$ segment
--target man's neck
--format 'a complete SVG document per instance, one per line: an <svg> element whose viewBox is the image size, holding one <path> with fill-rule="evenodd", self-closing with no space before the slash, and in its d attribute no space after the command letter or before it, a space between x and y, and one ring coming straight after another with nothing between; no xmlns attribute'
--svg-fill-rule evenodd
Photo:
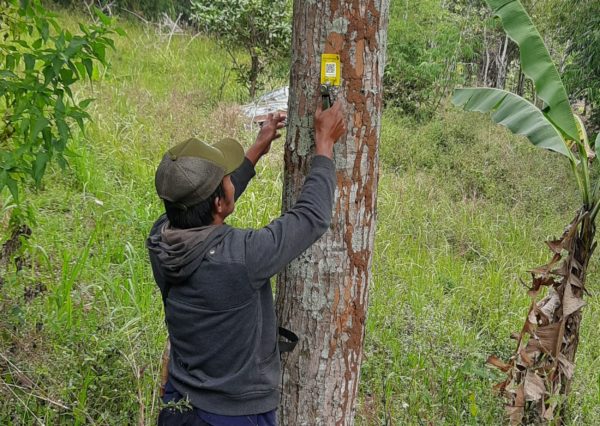
<svg viewBox="0 0 600 426"><path fill-rule="evenodd" d="M213 221L209 224L212 225L222 225L224 222L225 218L218 215L213 215Z"/></svg>

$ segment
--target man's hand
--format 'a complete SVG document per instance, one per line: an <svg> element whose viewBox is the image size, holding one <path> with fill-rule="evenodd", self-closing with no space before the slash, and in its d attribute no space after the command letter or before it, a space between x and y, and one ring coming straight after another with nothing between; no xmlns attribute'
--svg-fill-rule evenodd
<svg viewBox="0 0 600 426"><path fill-rule="evenodd" d="M277 112L274 114L268 114L267 120L262 123L262 126L257 136L255 143L250 147L246 153L246 157L255 165L262 156L269 152L271 146L271 142L281 136L279 130L285 127L284 121L286 116Z"/></svg>
<svg viewBox="0 0 600 426"><path fill-rule="evenodd" d="M315 116L314 122L315 130L315 139L316 147L315 154L325 156L331 159L333 156L333 145L346 131L344 112L340 102L338 101L330 108L324 111L322 109L321 102L319 102Z"/></svg>

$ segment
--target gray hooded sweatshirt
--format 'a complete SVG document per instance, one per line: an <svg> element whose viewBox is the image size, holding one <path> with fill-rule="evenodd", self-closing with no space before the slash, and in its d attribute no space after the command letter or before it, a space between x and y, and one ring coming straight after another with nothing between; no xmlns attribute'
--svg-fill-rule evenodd
<svg viewBox="0 0 600 426"><path fill-rule="evenodd" d="M147 242L154 277L165 299L165 316L171 342L169 375L172 385L196 407L212 413L224 415L247 415L264 413L277 408L280 397L280 362L277 343L277 325L269 279L317 240L329 227L335 187L335 170L333 162L325 156L315 156L296 204L292 208L263 228L255 230L234 228L225 224L191 229L172 229L165 215L161 216L154 225ZM231 175L236 191L236 198L243 192L254 173L251 163L247 160Z"/></svg>

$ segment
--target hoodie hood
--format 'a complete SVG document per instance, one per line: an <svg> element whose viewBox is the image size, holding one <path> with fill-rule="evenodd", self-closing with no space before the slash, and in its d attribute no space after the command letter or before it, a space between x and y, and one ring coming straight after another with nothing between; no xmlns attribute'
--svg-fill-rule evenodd
<svg viewBox="0 0 600 426"><path fill-rule="evenodd" d="M157 268L166 283L175 284L187 280L199 266L209 248L219 243L231 229L228 225L212 225L196 228L183 229L171 228L169 221L165 216L164 220L158 221L147 240L147 246L150 252L153 268Z"/></svg>

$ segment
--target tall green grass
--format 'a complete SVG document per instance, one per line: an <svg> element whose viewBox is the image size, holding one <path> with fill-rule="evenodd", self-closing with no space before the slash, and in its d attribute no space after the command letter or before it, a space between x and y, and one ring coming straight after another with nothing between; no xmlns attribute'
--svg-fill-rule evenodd
<svg viewBox="0 0 600 426"><path fill-rule="evenodd" d="M169 146L192 135L212 140L229 134L249 146L254 136L234 109L246 93L226 72L227 56L211 40L181 36L160 39L152 27L123 22L129 37L118 39L112 63L91 86L80 86L78 96L97 98L90 111L95 120L73 148L75 154L66 173L51 169L43 190L29 194L38 222L22 250L23 268L6 267L0 297L0 424L154 424L158 410L157 385L159 361L165 338L160 298L153 282L145 248L146 234L163 209L153 190L153 172L163 152ZM426 124L416 122L386 110L382 125L381 160L376 247L360 393L355 422L362 425L401 424L500 424L502 404L490 391L501 375L483 365L489 353L508 358L514 346L508 335L521 326L529 302L519 279L527 280L527 269L547 261L549 254L542 241L561 232L579 205L566 166L555 156L539 151L488 123L485 117L447 110ZM596 298L587 299L568 424L600 424L599 338L594 329L600 314ZM279 213L281 197L282 147L279 143L257 168L258 174L238 203L230 224L254 228L265 224ZM75 27L80 16L61 15L64 25ZM595 262L588 286L594 295L596 286Z"/></svg>

